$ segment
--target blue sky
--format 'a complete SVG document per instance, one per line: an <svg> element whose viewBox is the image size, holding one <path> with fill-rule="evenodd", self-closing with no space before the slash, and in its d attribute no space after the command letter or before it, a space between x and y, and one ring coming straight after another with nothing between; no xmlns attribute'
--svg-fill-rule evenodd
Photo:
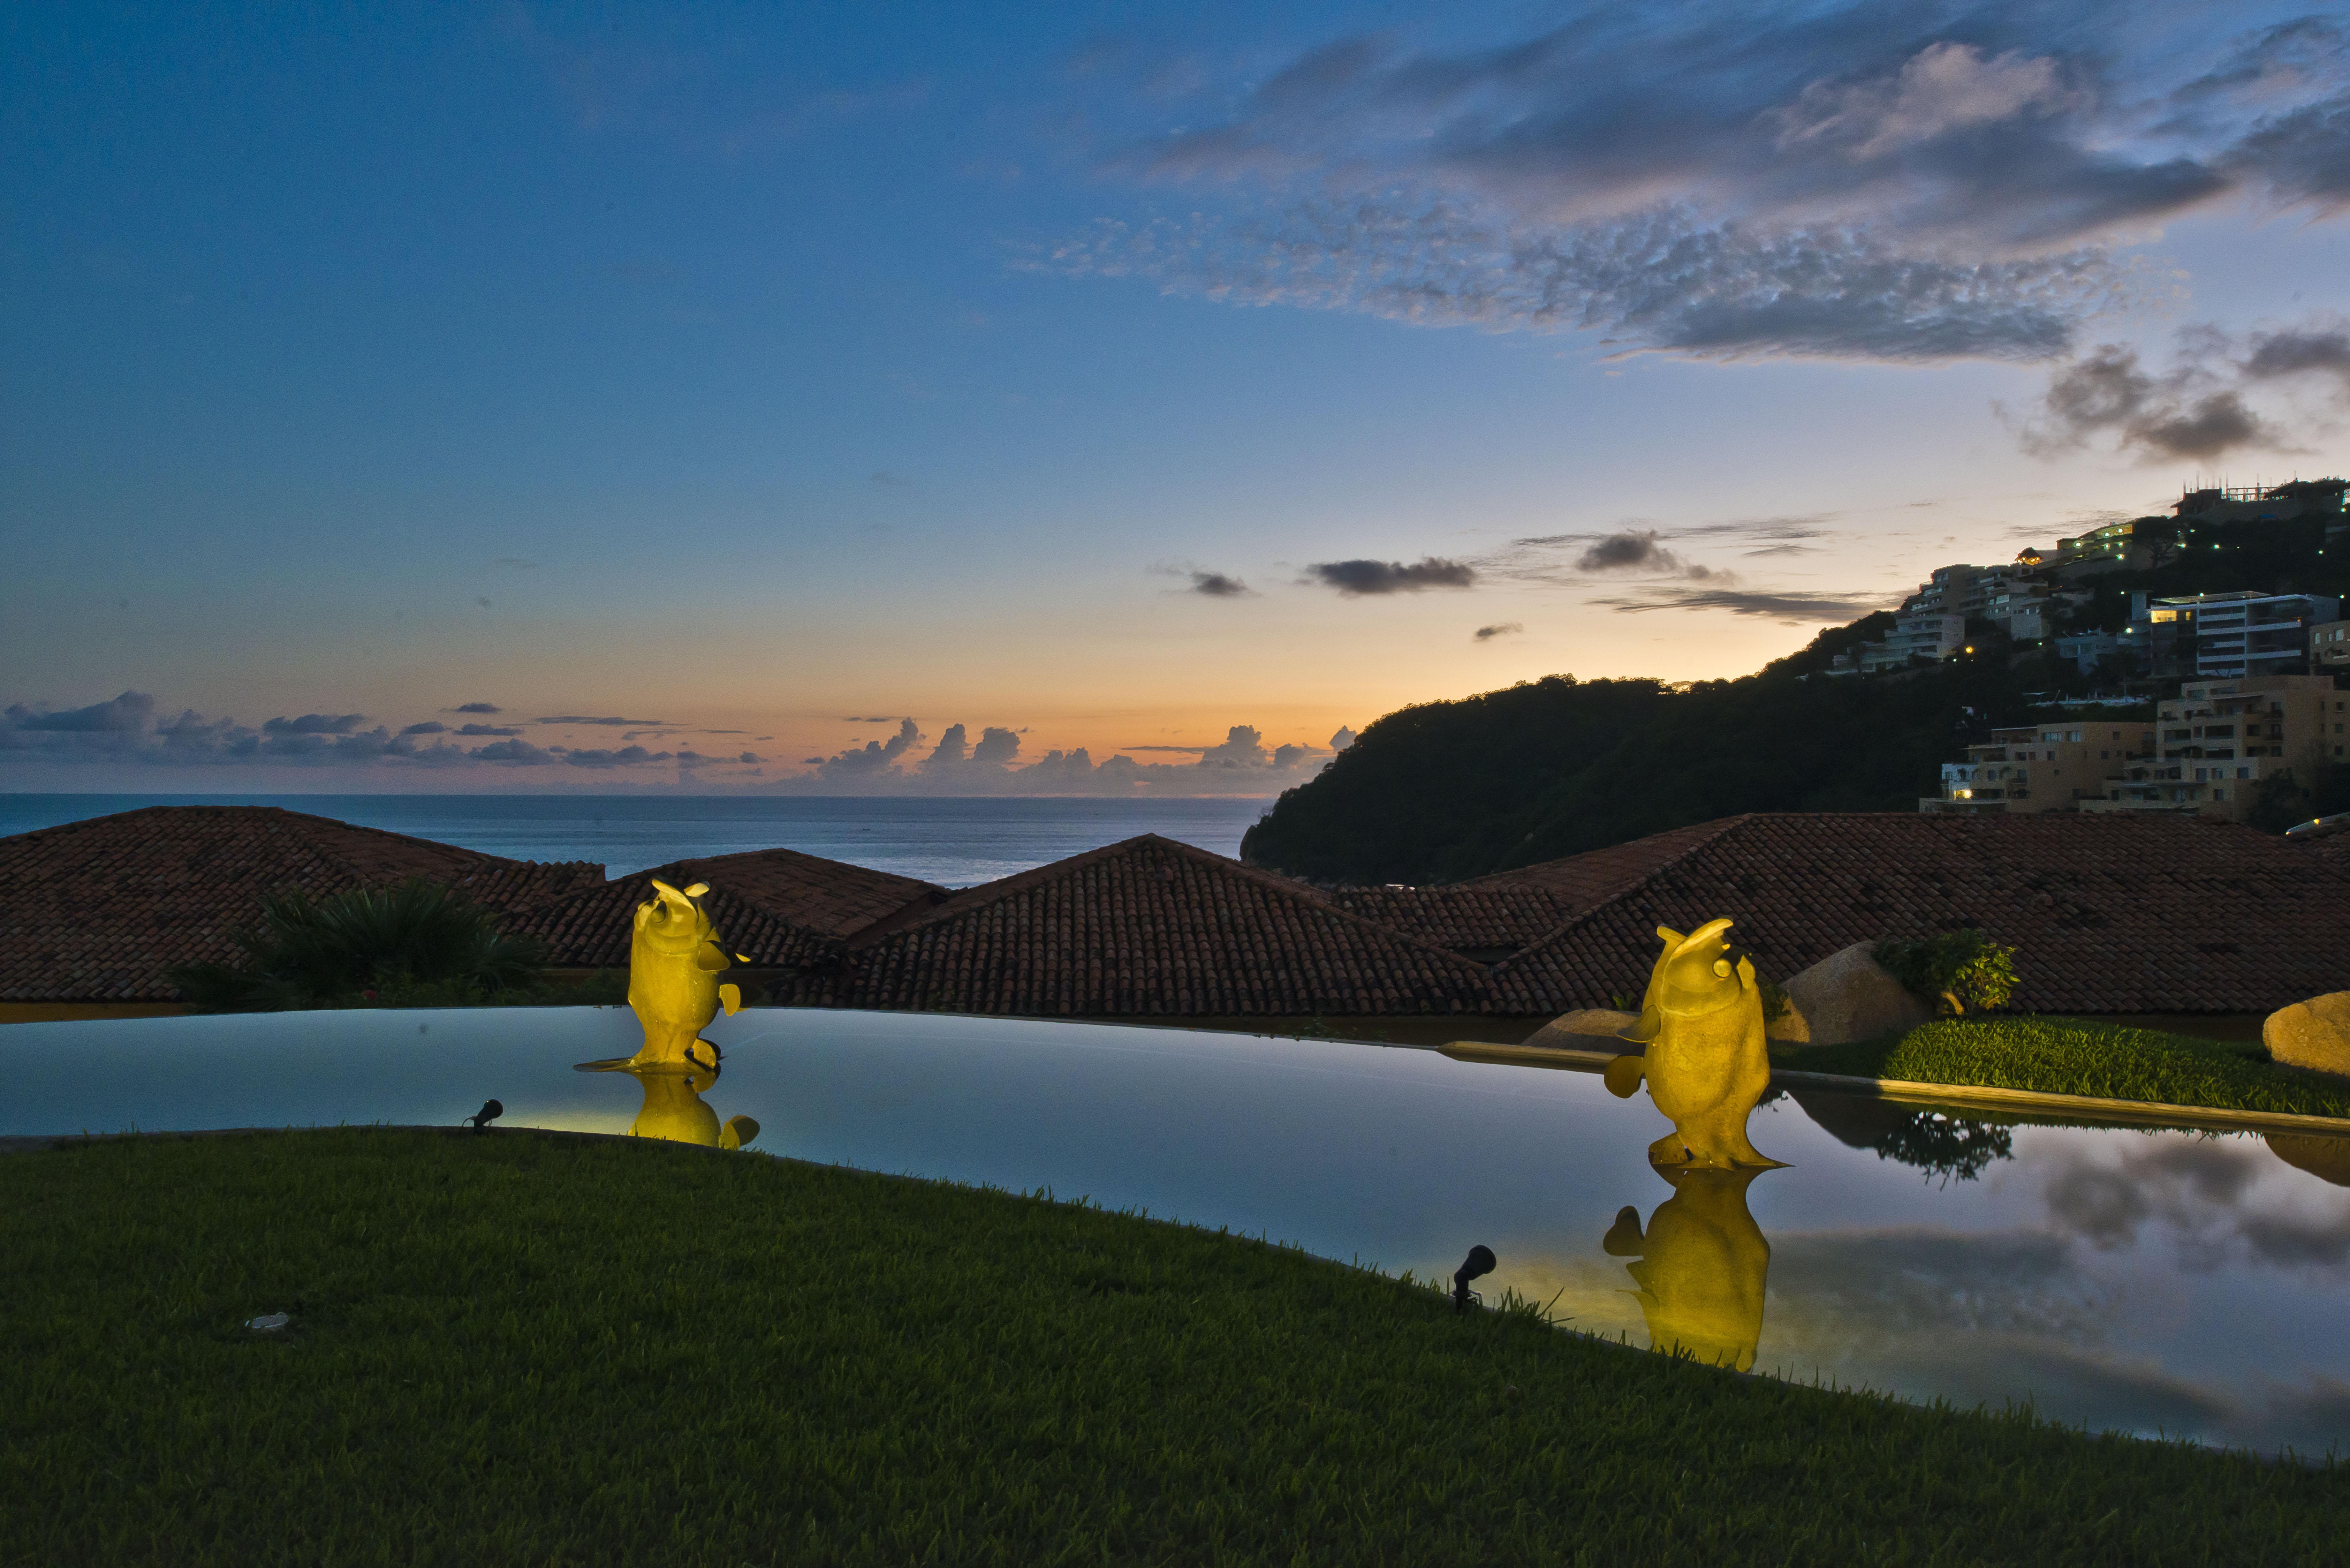
<svg viewBox="0 0 2350 1568"><path fill-rule="evenodd" d="M2341 472L2350 373L2350 25L2341 11L2072 3L2028 5L866 8L13 8L0 17L0 788L1274 790L1320 765L1334 734L1399 706L1546 674L1736 675L1903 591L1929 569L2159 507L2188 480Z"/></svg>

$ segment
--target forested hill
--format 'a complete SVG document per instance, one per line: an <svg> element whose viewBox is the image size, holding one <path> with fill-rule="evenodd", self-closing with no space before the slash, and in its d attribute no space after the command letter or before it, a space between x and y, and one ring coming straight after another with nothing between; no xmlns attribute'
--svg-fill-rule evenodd
<svg viewBox="0 0 2350 1568"><path fill-rule="evenodd" d="M1464 699L1409 707L1376 721L1315 779L1286 793L1243 841L1249 862L1323 882L1426 884L1450 881L1605 846L1667 829L1744 812L1799 810L1915 810L1919 795L1937 793L1939 765L1992 725L2030 721L2026 672L2011 667L2006 649L1891 678L1836 679L1815 673L1839 648L1881 631L1883 616L1825 633L1807 649L1751 676L1675 691L1656 680L1550 678Z"/></svg>

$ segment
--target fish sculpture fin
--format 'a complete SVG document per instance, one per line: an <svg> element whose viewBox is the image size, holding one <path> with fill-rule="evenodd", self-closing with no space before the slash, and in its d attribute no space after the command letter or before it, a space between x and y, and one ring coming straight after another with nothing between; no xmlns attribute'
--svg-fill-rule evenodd
<svg viewBox="0 0 2350 1568"><path fill-rule="evenodd" d="M740 989L736 984L729 983L719 987L719 999L725 1013L730 1017L741 1010L742 1002Z"/></svg>
<svg viewBox="0 0 2350 1568"><path fill-rule="evenodd" d="M739 1115L728 1119L722 1131L720 1146L723 1149L734 1150L748 1146L760 1133L760 1124L751 1116Z"/></svg>
<svg viewBox="0 0 2350 1568"><path fill-rule="evenodd" d="M1629 1054L1617 1055L1603 1070L1603 1080L1609 1092L1618 1098L1627 1098L1637 1090L1645 1072L1645 1060L1643 1056Z"/></svg>
<svg viewBox="0 0 2350 1568"><path fill-rule="evenodd" d="M731 966L723 950L712 943L705 943L695 952L694 962L696 968L705 973L715 973L723 971Z"/></svg>

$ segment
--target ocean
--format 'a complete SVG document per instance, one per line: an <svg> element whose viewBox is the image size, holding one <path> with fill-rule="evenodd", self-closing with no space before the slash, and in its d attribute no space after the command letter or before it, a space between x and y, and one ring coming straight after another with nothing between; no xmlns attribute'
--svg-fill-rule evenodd
<svg viewBox="0 0 2350 1568"><path fill-rule="evenodd" d="M1242 835L1272 804L1261 799L1201 798L1134 799L463 795L129 795L0 794L0 836L160 804L271 805L521 859L597 861L614 876L681 858L781 846L956 888L988 881L1146 832L1236 857Z"/></svg>

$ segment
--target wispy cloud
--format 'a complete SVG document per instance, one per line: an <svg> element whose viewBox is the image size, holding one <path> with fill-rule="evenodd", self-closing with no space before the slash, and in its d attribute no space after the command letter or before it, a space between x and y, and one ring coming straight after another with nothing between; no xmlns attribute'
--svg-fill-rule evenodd
<svg viewBox="0 0 2350 1568"><path fill-rule="evenodd" d="M1898 361L2067 357L2088 322L2173 293L2172 278L2121 256L2175 215L2231 196L2324 220L2350 208L2350 81L2341 23L2321 16L2227 37L2223 13L2106 0L2020 0L1923 6L1898 0L1767 10L1723 0L1661 9L1584 2L1542 31L1464 48L1413 48L1387 36L1343 36L1294 57L1250 83L1210 77L1171 103L1163 85L1102 67L1090 81L1125 81L1130 97L1098 103L1098 117L1137 130L1100 162L1139 186L1182 186L1187 216L1109 218L1023 263L1073 276L1128 277L1225 302L1351 310L1416 323L1595 332L1614 347L1720 358L1791 356Z"/></svg>
<svg viewBox="0 0 2350 1568"><path fill-rule="evenodd" d="M1843 622L1877 609L1887 608L1898 597L1854 593L1702 588L1661 586L1626 595L1593 598L1587 602L1628 614L1662 610L1718 610L1738 615L1765 617L1793 623Z"/></svg>
<svg viewBox="0 0 2350 1568"><path fill-rule="evenodd" d="M674 728L669 721L613 716L560 715L538 718L536 722L547 725L587 725L641 729Z"/></svg>
<svg viewBox="0 0 2350 1568"><path fill-rule="evenodd" d="M1479 627L1473 634L1473 640L1483 642L1501 637L1523 632L1523 624L1515 622L1505 622Z"/></svg>

